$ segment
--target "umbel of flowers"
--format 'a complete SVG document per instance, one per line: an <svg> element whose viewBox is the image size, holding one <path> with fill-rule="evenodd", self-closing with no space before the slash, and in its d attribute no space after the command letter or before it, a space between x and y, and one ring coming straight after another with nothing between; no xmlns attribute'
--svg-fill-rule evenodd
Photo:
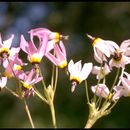
<svg viewBox="0 0 130 130"><path fill-rule="evenodd" d="M14 37L13 33L7 40L2 40L2 36L0 34L0 61L1 65L0 80L0 90L5 89L18 98L23 101L28 118L32 128L35 128L34 122L33 120L26 101L29 98L33 96L38 96L43 102L49 106L51 112L53 128L57 128L56 116L55 112L54 99L56 92L57 85L58 79L58 70L61 69L67 74L72 85L71 88L71 93L75 91L76 87L80 86L81 83L85 82L85 90L87 99L87 103L89 107L89 115L86 121L85 128L91 128L96 122L100 118L110 113L112 109L123 95L125 97L130 95L130 74L125 71L125 67L130 64L130 40L126 40L122 42L120 46L113 41L109 40L104 40L100 38L91 36L92 35L87 34L87 37L91 40L90 43L93 47L94 58L98 65L94 65L92 62L84 63L82 66L82 59L79 59L79 61L74 62L73 58L68 62L67 57L66 49L64 44L69 37L62 34L58 32L53 32L46 28L36 28L32 29L28 32L30 38L28 42L22 34L21 34L19 47L13 47L12 44ZM52 70L51 81L47 85L41 67L45 57L52 63ZM113 79L113 84L110 86L108 86L106 81L109 74L113 72L113 68L117 68L117 74L115 75L115 79ZM87 80L90 74L96 78L97 82L96 84L87 85ZM8 81L13 77L16 81L15 89L12 90L8 85ZM21 52L25 53L28 62L26 63L20 56ZM40 82L42 83L43 91L39 91L36 84ZM92 90L93 96L90 100L90 95L88 89ZM38 39L37 46L34 39L34 38L37 37ZM24 68L29 67L29 70Z"/></svg>

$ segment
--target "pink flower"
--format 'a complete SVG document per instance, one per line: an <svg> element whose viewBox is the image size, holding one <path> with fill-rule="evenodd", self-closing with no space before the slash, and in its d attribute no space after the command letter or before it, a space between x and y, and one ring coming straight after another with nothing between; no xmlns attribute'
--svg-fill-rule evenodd
<svg viewBox="0 0 130 130"><path fill-rule="evenodd" d="M82 68L81 61L81 60L77 62L76 61L75 65L72 59L68 64L68 70L70 74L70 81L72 81L72 86L73 84L71 91L73 92L75 90L75 86L78 84L80 84L83 80L87 79L87 78L89 75L92 69L92 63L85 63Z"/></svg>
<svg viewBox="0 0 130 130"><path fill-rule="evenodd" d="M49 59L52 63L61 68L65 68L67 65L66 50L64 45L62 41L60 41L59 44L55 44L54 47L54 51L55 55L51 54L51 52L46 52L45 56Z"/></svg>
<svg viewBox="0 0 130 130"><path fill-rule="evenodd" d="M40 42L44 41L44 35L47 35L48 37L48 41L47 48L46 52L51 51L54 47L55 44L64 39L68 39L68 36L64 36L57 32L53 32L46 28L35 28L37 29L33 29L29 31L31 40L31 42L35 42L33 40L34 36L37 36L38 37Z"/></svg>
<svg viewBox="0 0 130 130"><path fill-rule="evenodd" d="M40 63L42 59L42 58L44 55L45 54L48 41L48 36L45 34L42 38L42 39L39 43L38 48L36 47L33 41L30 41L29 43L25 40L23 35L21 36L21 40L20 45L21 49L26 53L27 53L28 57L27 57L29 61L29 62L33 64L34 63Z"/></svg>
<svg viewBox="0 0 130 130"><path fill-rule="evenodd" d="M95 60L99 63L102 63L103 61L107 61L107 56L109 58L111 54L116 50L114 49L118 49L119 48L117 44L115 42L108 40L104 40L100 38L96 38L91 36L87 34L88 37L93 41L92 45L93 45L94 52L94 56Z"/></svg>
<svg viewBox="0 0 130 130"><path fill-rule="evenodd" d="M25 93L25 97L26 96L34 95L34 90L33 85L39 82L43 79L43 77L39 77L39 74L35 72L37 71L33 70L35 69L31 69L31 71L24 73L23 72L23 76L22 74L20 78L22 85L23 89Z"/></svg>
<svg viewBox="0 0 130 130"><path fill-rule="evenodd" d="M20 74L22 74L24 71L22 69L23 66L26 65L26 64L22 62L22 61L18 56L18 54L17 54L13 56L8 58L9 62L5 68L4 75L8 77L9 78L17 76L15 77L19 78Z"/></svg>
<svg viewBox="0 0 130 130"><path fill-rule="evenodd" d="M114 66L118 68L122 67L123 69L125 66L125 65L130 63L130 40L126 40L122 42L118 50L115 50L112 55L113 55L112 59L110 60L109 64L111 68Z"/></svg>
<svg viewBox="0 0 130 130"><path fill-rule="evenodd" d="M91 89L93 93L100 97L107 98L108 97L110 92L108 88L105 84L98 84L98 87L97 85L93 86L91 86Z"/></svg>
<svg viewBox="0 0 130 130"><path fill-rule="evenodd" d="M12 56L19 52L20 51L20 47L14 48L15 47L11 47L12 42L14 37L13 33L10 38L8 40L2 41L1 34L0 37L0 59L2 63L3 61L3 65L5 68L8 64L7 57Z"/></svg>
<svg viewBox="0 0 130 130"><path fill-rule="evenodd" d="M23 85L23 87L27 88L28 89L31 87L33 87L31 86L37 83L43 79L43 78L38 76L40 75L34 71L36 70L32 69L30 69L32 70L26 73L25 72L22 78L21 76L21 80L23 81L21 81Z"/></svg>
<svg viewBox="0 0 130 130"><path fill-rule="evenodd" d="M125 97L130 96L130 74L126 72L124 72L124 73L126 77L121 77L121 81L122 85L118 86L115 86L114 89L115 92L114 97L115 99L119 99L120 97L125 96Z"/></svg>
<svg viewBox="0 0 130 130"><path fill-rule="evenodd" d="M3 59L3 54L6 53L4 54L8 54L12 43L12 41L14 37L13 33L10 38L8 40L2 41L1 34L0 35L0 55Z"/></svg>
<svg viewBox="0 0 130 130"><path fill-rule="evenodd" d="M102 67L94 66L92 70L92 73L95 74L97 79L102 79L103 78L110 73L110 69L108 65L105 63L104 67Z"/></svg>
<svg viewBox="0 0 130 130"><path fill-rule="evenodd" d="M7 83L7 77L1 77L0 82L0 90L4 88Z"/></svg>

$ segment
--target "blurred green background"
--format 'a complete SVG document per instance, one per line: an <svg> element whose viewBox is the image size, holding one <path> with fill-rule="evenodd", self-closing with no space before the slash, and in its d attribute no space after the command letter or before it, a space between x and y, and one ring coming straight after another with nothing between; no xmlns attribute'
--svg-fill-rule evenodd
<svg viewBox="0 0 130 130"><path fill-rule="evenodd" d="M13 46L19 46L20 35L22 34L26 37L28 37L28 31L34 28L44 27L49 29L52 31L60 32L61 34L70 36L68 41L65 41L66 48L68 61L72 59L76 62L77 61L82 60L83 63L88 62L92 62L96 65L93 55L93 50L89 40L86 36L86 32L87 33L93 36L99 37L106 40L112 40L119 44L123 41L130 38L130 2L0 2L0 30L3 40L7 39L11 34L15 34L15 37L13 41ZM72 94L70 90L71 88L71 84L68 79L68 78L63 70L59 70L59 77L57 89L55 97L55 106L57 122L57 126L60 128L84 128L88 114L88 107L86 103L86 99L84 83L80 84ZM9 93L4 90L0 92L0 128L31 128L26 114L24 108L23 102L17 99ZM97 121L93 128L130 128L130 97L127 98L121 98L117 105L115 106L110 115L104 117ZM36 97L33 97L27 100L34 122L35 126L38 128L52 128L52 123L50 111L48 106ZM51 76L50 69L51 65L49 61L45 59L42 67L46 81L48 84ZM92 78L91 75L88 79L88 85L95 85L96 81L94 75ZM111 76L109 81L107 81L109 85L115 76ZM8 82L8 87L16 85ZM38 84L37 87L41 87ZM128 72L130 72L129 69L128 67ZM91 96L91 90L90 93Z"/></svg>

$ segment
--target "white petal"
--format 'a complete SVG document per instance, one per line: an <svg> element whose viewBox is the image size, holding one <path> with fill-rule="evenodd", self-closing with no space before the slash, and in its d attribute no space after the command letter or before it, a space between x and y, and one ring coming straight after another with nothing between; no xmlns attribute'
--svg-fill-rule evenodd
<svg viewBox="0 0 130 130"><path fill-rule="evenodd" d="M85 80L88 76L92 70L92 68L93 64L91 63L85 63L80 74L80 78L83 80Z"/></svg>
<svg viewBox="0 0 130 130"><path fill-rule="evenodd" d="M71 61L68 63L68 71L71 73L73 70L74 63L73 60L69 60Z"/></svg>
<svg viewBox="0 0 130 130"><path fill-rule="evenodd" d="M110 52L108 46L104 44L104 40L101 42L97 42L94 46L97 48L108 57L110 57Z"/></svg>

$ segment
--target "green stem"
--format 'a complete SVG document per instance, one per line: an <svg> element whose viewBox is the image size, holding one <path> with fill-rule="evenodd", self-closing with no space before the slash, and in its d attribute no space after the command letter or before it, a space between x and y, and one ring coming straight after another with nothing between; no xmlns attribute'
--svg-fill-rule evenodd
<svg viewBox="0 0 130 130"><path fill-rule="evenodd" d="M94 94L93 99L92 99L94 102L96 102L96 98L98 97L96 96L96 92L98 88L99 83L100 83L101 79L99 78L97 82L97 86L96 86L96 89ZM103 62L100 64L100 71L102 71ZM102 59L103 59L103 56L102 56ZM103 61L103 60L102 61ZM99 76L100 77L100 76Z"/></svg>
<svg viewBox="0 0 130 130"><path fill-rule="evenodd" d="M51 80L51 85L53 88L54 80L54 69L55 67L53 63L52 67L52 71Z"/></svg>
<svg viewBox="0 0 130 130"><path fill-rule="evenodd" d="M8 91L13 95L17 97L18 99L19 97L19 95L17 94L12 90L5 86L4 88Z"/></svg>
<svg viewBox="0 0 130 130"><path fill-rule="evenodd" d="M90 103L89 98L88 89L87 80L85 80L85 85L86 91L86 95L88 103Z"/></svg>
<svg viewBox="0 0 130 130"><path fill-rule="evenodd" d="M50 101L49 104L51 112L52 120L54 129L55 128L57 128L56 121L55 111L53 101Z"/></svg>
<svg viewBox="0 0 130 130"><path fill-rule="evenodd" d="M56 65L56 67L55 79L54 90L54 95L56 90L58 78L58 67Z"/></svg>
<svg viewBox="0 0 130 130"><path fill-rule="evenodd" d="M102 105L102 108L98 110L96 107L95 103L93 101L90 105L89 103L89 116L85 126L85 128L92 128L92 127L96 122L98 119L109 114L110 112L109 108L107 111L107 109L110 105L112 103L107 102L103 107Z"/></svg>
<svg viewBox="0 0 130 130"><path fill-rule="evenodd" d="M31 115L27 104L25 98L22 100L24 100L25 110L29 119L30 123L33 129L34 128L35 128Z"/></svg>
<svg viewBox="0 0 130 130"><path fill-rule="evenodd" d="M43 99L41 100L48 104L48 102L38 91L34 90L36 95L41 99Z"/></svg>
<svg viewBox="0 0 130 130"><path fill-rule="evenodd" d="M111 92L116 83L119 76L120 68L118 68L117 71L115 79L111 88L110 91Z"/></svg>
<svg viewBox="0 0 130 130"><path fill-rule="evenodd" d="M43 77L42 72L40 66L37 66L38 70L39 68L39 73L41 77ZM42 78L42 83L44 87L45 89L46 87L46 85L43 79Z"/></svg>

